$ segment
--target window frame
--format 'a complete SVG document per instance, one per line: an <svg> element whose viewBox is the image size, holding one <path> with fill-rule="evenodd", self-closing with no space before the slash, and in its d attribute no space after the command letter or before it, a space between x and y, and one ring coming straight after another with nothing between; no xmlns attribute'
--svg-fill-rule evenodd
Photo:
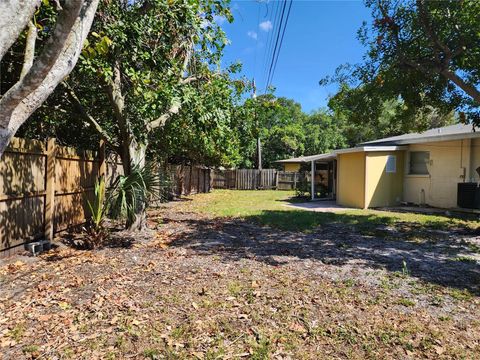
<svg viewBox="0 0 480 360"><path fill-rule="evenodd" d="M419 150L415 150L413 151L409 151L408 162L407 164L408 168L408 175L417 176L429 176L430 174L428 167L428 165L430 162L430 151ZM412 161L412 154L414 154L415 153L422 153L427 154L425 163L425 172L415 172L411 170L413 170Z"/></svg>
<svg viewBox="0 0 480 360"><path fill-rule="evenodd" d="M397 156L395 155L387 155L387 160L385 168L385 172L388 173L396 173L397 171ZM390 164L390 169L389 166L389 162ZM393 162L393 167L392 165Z"/></svg>

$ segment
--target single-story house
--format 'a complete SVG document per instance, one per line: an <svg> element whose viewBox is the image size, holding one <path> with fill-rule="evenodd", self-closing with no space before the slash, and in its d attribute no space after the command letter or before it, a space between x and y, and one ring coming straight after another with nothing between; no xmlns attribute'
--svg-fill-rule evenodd
<svg viewBox="0 0 480 360"><path fill-rule="evenodd" d="M474 197L476 185L479 181L480 163L480 132L476 132L472 125L457 124L441 128L432 129L421 133L413 133L366 142L356 147L334 151L336 172L334 170L336 187L335 192L337 204L344 206L362 208L393 206L403 203L408 203L445 208L459 207L459 197ZM470 188L469 193L460 193L466 188ZM315 168L315 160L311 160L311 167ZM330 158L333 154L321 154Z"/></svg>

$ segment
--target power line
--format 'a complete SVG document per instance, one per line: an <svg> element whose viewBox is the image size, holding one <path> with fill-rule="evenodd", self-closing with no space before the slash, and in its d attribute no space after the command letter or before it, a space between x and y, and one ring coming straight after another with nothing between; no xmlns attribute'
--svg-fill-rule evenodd
<svg viewBox="0 0 480 360"><path fill-rule="evenodd" d="M287 0L284 0L280 20L276 29L276 36L275 45L273 50L273 54L270 61L270 65L268 71L268 73L265 85L265 93L271 84L273 79L276 68L276 66L283 42L284 37L290 14L293 1L291 0L288 9L286 16L285 15L285 11L287 4Z"/></svg>
<svg viewBox="0 0 480 360"><path fill-rule="evenodd" d="M265 91L266 93L268 87L270 84L270 78L272 71L273 65L277 50L278 47L281 30L284 16L286 5L286 1L284 1L281 16L276 36L275 44L273 54L271 59L267 77L267 80L265 84Z"/></svg>
<svg viewBox="0 0 480 360"><path fill-rule="evenodd" d="M270 80L270 82L272 82L274 77L278 60L282 46L284 37L290 14L291 8L292 8L293 0L290 0L290 2L286 17L285 24L283 28L282 36L281 37L279 48L275 62L273 68L272 74Z"/></svg>
<svg viewBox="0 0 480 360"><path fill-rule="evenodd" d="M267 19L273 23L273 27L272 31L268 33L267 38L267 42L265 50L264 65L264 81L266 85L267 79L267 72L269 61L271 57L273 49L273 39L278 28L280 24L279 20L280 18L280 1L273 3L276 5L275 9L272 9L272 14L274 16L269 19Z"/></svg>

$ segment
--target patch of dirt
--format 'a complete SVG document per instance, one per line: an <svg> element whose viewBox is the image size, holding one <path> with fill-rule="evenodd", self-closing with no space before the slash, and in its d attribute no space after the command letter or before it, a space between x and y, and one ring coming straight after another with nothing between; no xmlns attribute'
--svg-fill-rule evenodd
<svg viewBox="0 0 480 360"><path fill-rule="evenodd" d="M450 234L422 243L404 240L396 236L383 238L362 235L353 227L330 224L308 234L282 231L234 219L218 219L183 211L174 204L150 212L149 223L150 231L139 237L125 233L116 235L131 238L130 247L108 247L94 252L61 248L41 256L37 261L29 262L17 259L0 268L0 358L88 359L165 358L230 359L234 358L271 359L353 359L476 358L480 351L479 264L473 261L453 261L457 256L477 256L469 250L477 239Z"/></svg>

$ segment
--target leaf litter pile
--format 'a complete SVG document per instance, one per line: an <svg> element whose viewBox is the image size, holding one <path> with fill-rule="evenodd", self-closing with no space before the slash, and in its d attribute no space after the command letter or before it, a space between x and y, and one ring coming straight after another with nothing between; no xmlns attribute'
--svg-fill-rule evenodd
<svg viewBox="0 0 480 360"><path fill-rule="evenodd" d="M480 301L473 284L469 290L443 285L429 276L417 276L416 269L393 270L387 264L356 257L358 251L368 252L358 235L334 234L335 228L323 229L308 235L276 230L233 219L214 219L206 215L184 211L181 207L173 205L152 212L150 218L151 237L148 241L137 241L129 248L109 248L93 251L83 251L62 247L36 258L18 257L4 261L0 270L0 359L7 359L349 359L451 359L474 359L480 356Z"/></svg>

